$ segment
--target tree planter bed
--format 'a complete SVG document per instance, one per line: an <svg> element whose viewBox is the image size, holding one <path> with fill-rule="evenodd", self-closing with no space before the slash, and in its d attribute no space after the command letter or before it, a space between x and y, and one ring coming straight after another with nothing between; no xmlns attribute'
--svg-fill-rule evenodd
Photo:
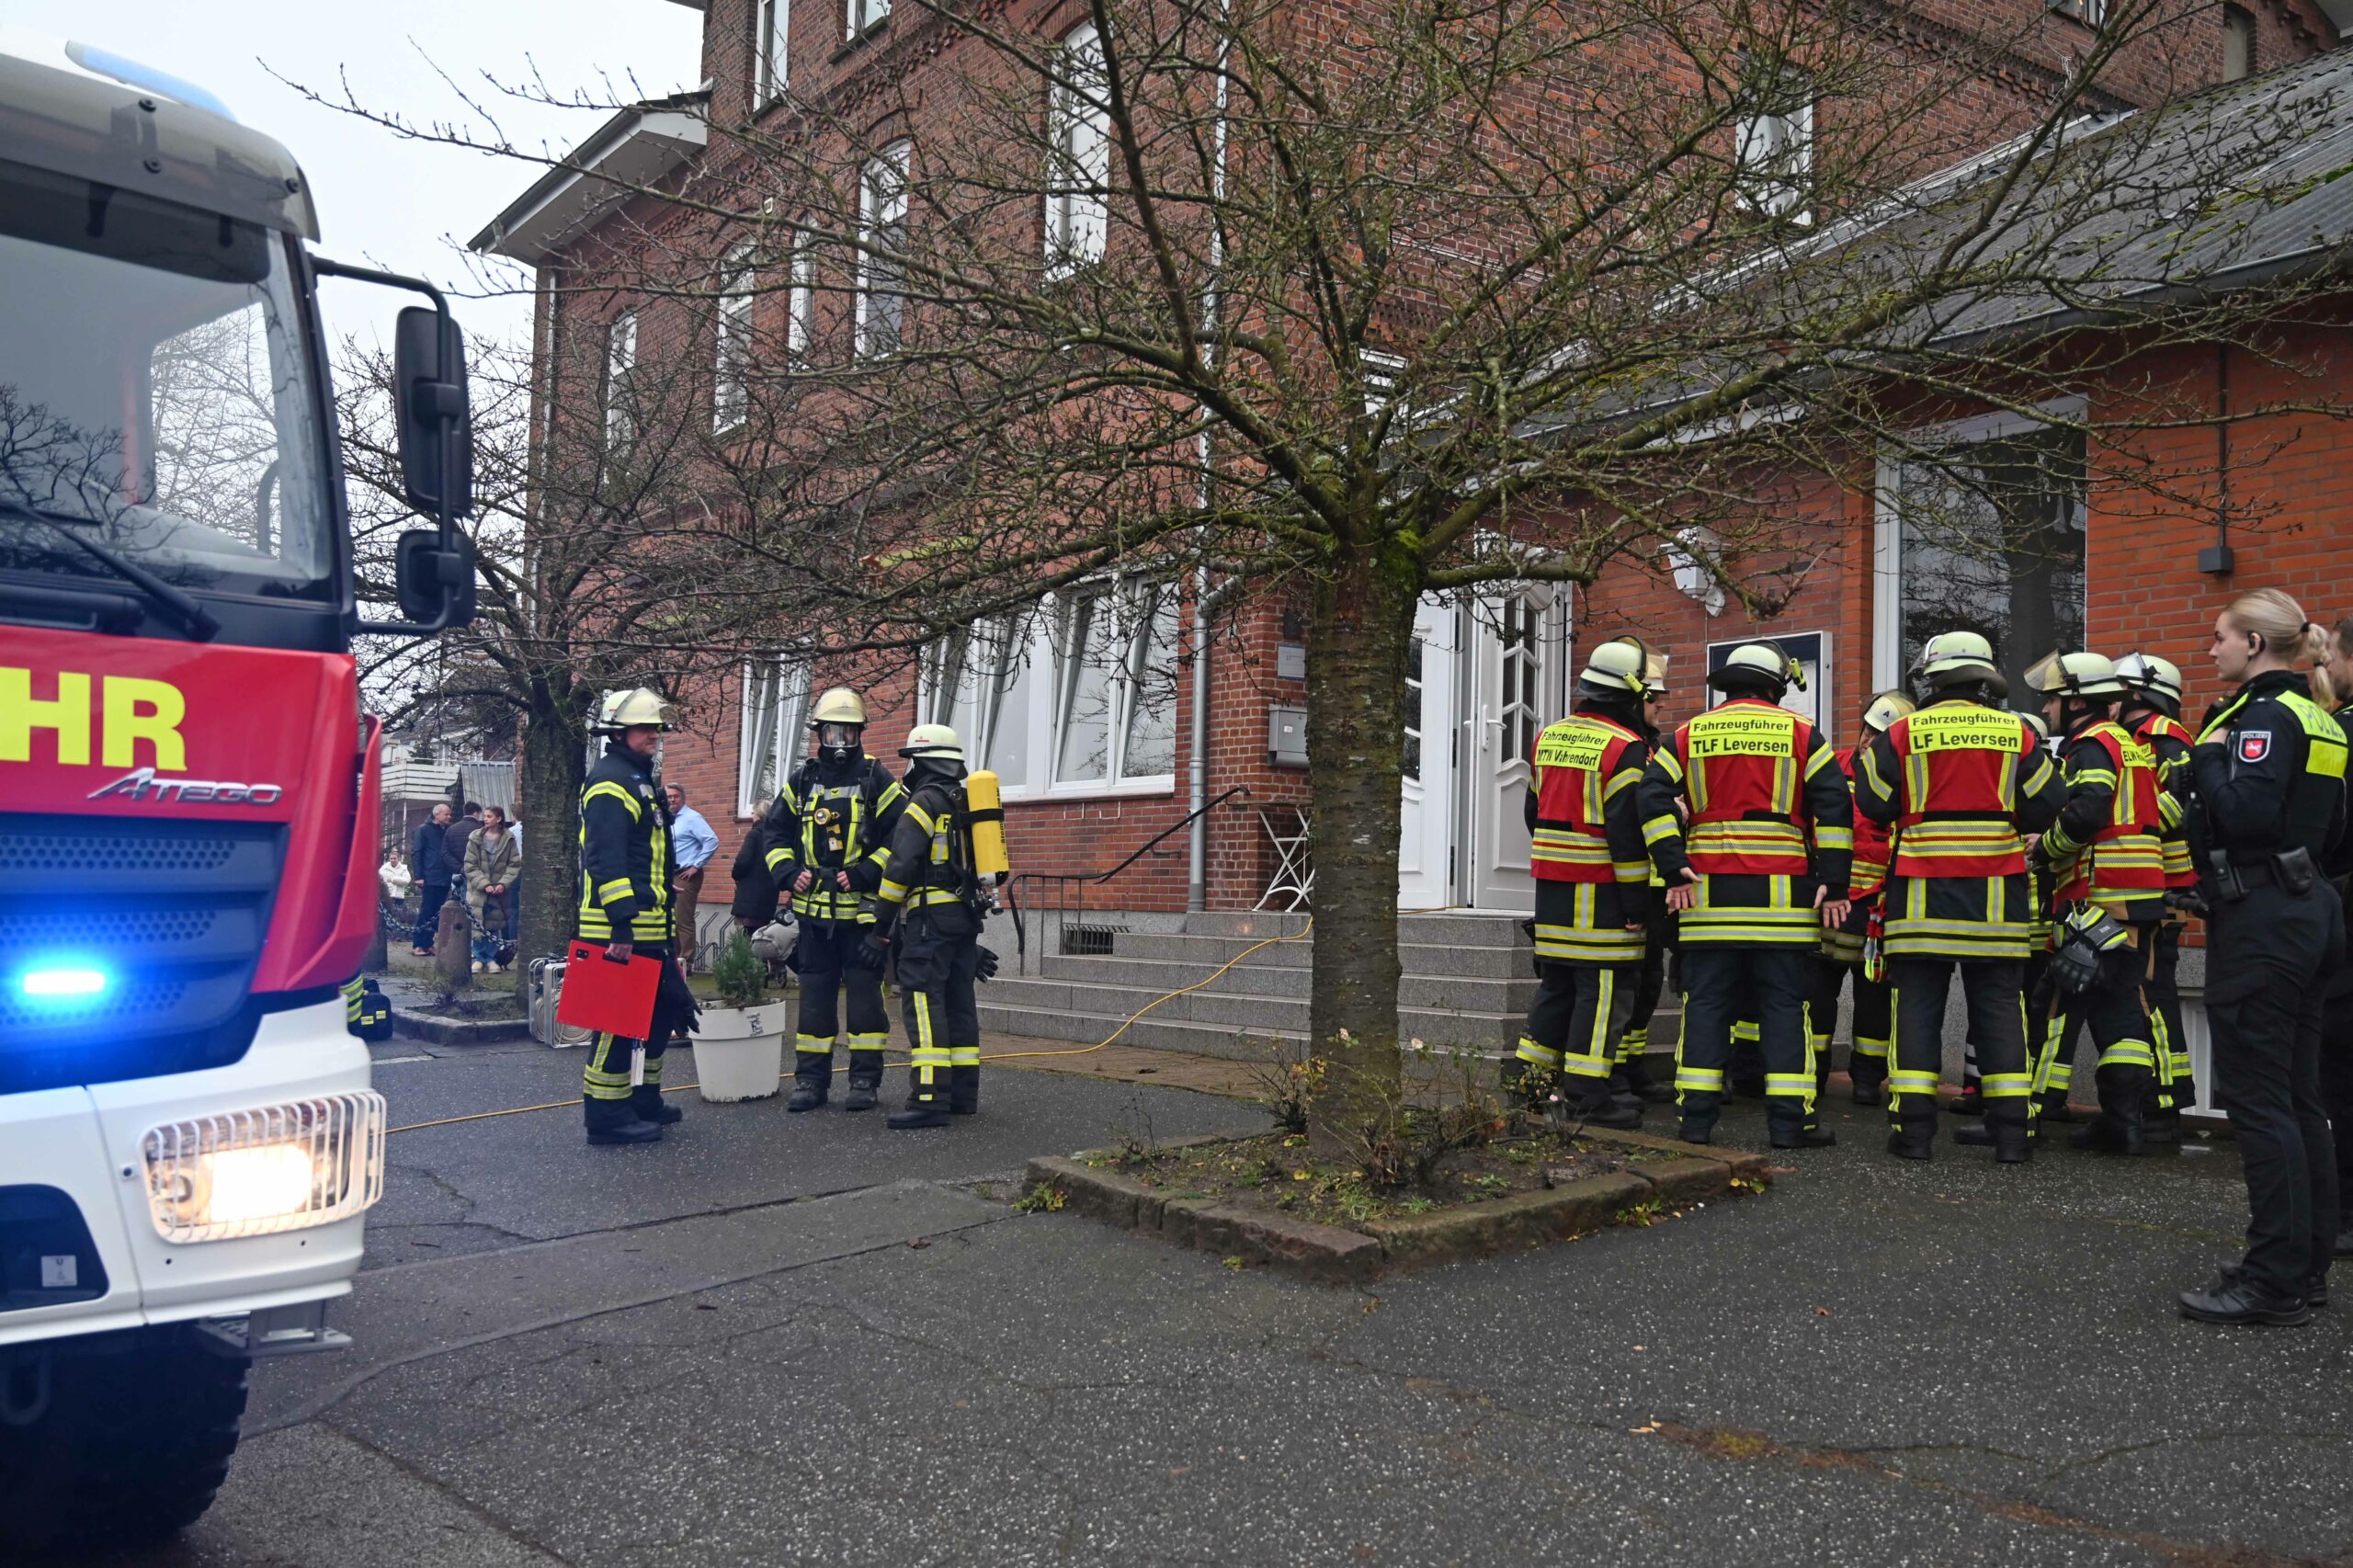
<svg viewBox="0 0 2353 1568"><path fill-rule="evenodd" d="M1219 1256L1233 1266L1271 1266L1322 1283L1347 1285L1407 1270L1547 1244L1620 1223L1647 1223L1659 1210L1762 1187L1768 1180L1765 1156L1627 1133L1586 1131L1578 1134L1571 1162L1542 1167L1540 1185L1494 1197L1427 1205L1421 1212L1404 1212L1403 1203L1384 1202L1362 1218L1332 1223L1327 1204L1318 1212L1289 1213L1258 1197L1279 1184L1271 1176L1252 1189L1203 1191L1196 1179L1204 1163L1256 1153L1271 1142L1267 1136L1174 1140L1143 1155L1119 1149L1033 1158L1028 1165L1026 1207L1077 1212L1103 1222Z"/></svg>

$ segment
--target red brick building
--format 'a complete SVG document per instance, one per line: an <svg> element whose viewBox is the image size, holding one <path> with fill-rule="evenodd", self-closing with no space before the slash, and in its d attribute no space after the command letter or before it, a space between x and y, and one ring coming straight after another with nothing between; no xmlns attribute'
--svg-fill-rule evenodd
<svg viewBox="0 0 2353 1568"><path fill-rule="evenodd" d="M1194 635L1181 603L1133 607L1119 629L1083 595L1052 606L1015 637L987 626L871 687L870 749L887 758L919 718L949 721L1005 782L1016 869L1077 875L1106 871L1161 838L1114 881L1086 892L1092 907L1136 912L1255 908L1268 897L1306 791L1302 745L1307 661L1297 614L1265 605L1208 640L1207 712L1197 711ZM1422 607L1399 887L1401 907L1524 910L1532 904L1520 811L1529 750L1538 728L1563 710L1580 643L1631 629L1674 655L1672 716L1699 706L1710 650L1762 634L1779 638L1819 665L1802 703L1843 744L1870 692L1898 681L1927 618L1956 608L1922 602L1924 541L1905 527L1905 472L1887 464L1874 497L1833 493L1819 507L1821 560L1779 620L1753 626L1699 581L1679 589L1673 562L1612 570L1588 592L1532 589ZM2027 583L1986 577L1961 585L2020 667L2055 642L2163 653L2190 672L2193 708L2206 699L2203 627L2241 587L2280 582L2328 616L2348 609L2332 592L2353 551L2342 540L2353 508L2337 482L2347 437L2333 422L2285 417L2177 437L2266 453L2207 508L2153 517L2143 496L2108 494L2088 466L2050 496L2051 563ZM597 343L612 373L696 339L627 295L631 244L665 220L651 197L615 205L600 175L648 186L695 178L716 126L757 120L779 71L801 89L856 92L858 73L921 70L937 46L937 17L873 0L788 6L783 0L707 0L703 86L695 94L625 110L498 217L474 244L536 267L540 281L540 358L553 367L566 341ZM729 892L723 865L805 742L807 670L759 665L687 698L689 733L670 739L665 768L718 828L723 846L702 907L715 920ZM2255 73L2325 69L2353 0L2247 0L2200 12L2208 40L2119 74L2124 101ZM2137 369L2204 406L2297 401L2299 373L2353 365L2353 335L2303 333L2298 367L2211 349L2172 348ZM2100 0L2018 0L2048 17L1949 111L1994 128L2063 70ZM2029 420L1954 420L1950 440L2018 444L2048 439ZM1922 0L1904 8L1927 33L1973 12L1965 0ZM790 293L794 333L863 330ZM1197 882L1182 823L1203 801ZM1040 6L1041 30L1066 28L1084 12Z"/></svg>

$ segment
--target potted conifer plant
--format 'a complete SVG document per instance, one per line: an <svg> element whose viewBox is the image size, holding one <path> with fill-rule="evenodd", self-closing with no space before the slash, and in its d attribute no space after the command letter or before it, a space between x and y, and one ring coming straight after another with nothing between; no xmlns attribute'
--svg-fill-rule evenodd
<svg viewBox="0 0 2353 1568"><path fill-rule="evenodd" d="M767 996L768 972L767 962L755 953L741 928L732 930L711 971L720 1004L704 1006L693 1035L699 1091L704 1100L724 1102L767 1097L779 1092L787 1017L783 1001Z"/></svg>

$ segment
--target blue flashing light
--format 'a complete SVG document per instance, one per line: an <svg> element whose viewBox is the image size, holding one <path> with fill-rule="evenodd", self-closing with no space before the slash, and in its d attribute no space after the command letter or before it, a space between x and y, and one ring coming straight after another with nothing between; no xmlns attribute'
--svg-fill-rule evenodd
<svg viewBox="0 0 2353 1568"><path fill-rule="evenodd" d="M19 979L19 989L25 996L56 1000L66 1000L93 997L102 994L109 983L106 972L96 969L78 967L55 967L26 971Z"/></svg>
<svg viewBox="0 0 2353 1568"><path fill-rule="evenodd" d="M223 101L209 91L178 77L131 60L112 51L77 41L69 46L68 55L89 71L112 77L131 86L210 111L235 123L236 118Z"/></svg>

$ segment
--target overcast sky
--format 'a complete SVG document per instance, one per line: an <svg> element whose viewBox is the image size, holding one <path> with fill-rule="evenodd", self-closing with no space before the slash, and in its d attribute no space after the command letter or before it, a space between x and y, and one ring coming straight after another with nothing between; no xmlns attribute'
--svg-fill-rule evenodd
<svg viewBox="0 0 2353 1568"><path fill-rule="evenodd" d="M473 288L459 251L541 171L516 161L401 140L387 131L310 103L270 73L339 98L347 80L353 97L371 108L391 108L414 123L452 120L489 133L459 96L460 88L480 97L517 146L562 151L590 133L605 114L527 105L499 94L483 76L513 85L538 74L559 97L585 93L600 103L690 87L699 76L700 13L673 0L402 0L397 4L310 0L0 0L0 23L94 44L188 80L220 97L242 121L284 142L307 172L320 212L323 255L427 277L446 286ZM404 301L385 290L334 281L322 289L329 333L374 334ZM528 296L454 302L469 335L524 334L529 319Z"/></svg>

